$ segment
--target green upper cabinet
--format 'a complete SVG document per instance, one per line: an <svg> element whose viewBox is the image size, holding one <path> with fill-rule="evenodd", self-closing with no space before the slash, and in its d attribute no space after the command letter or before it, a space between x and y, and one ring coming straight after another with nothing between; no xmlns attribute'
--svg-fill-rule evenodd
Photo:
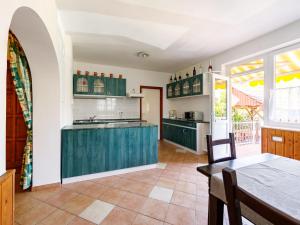
<svg viewBox="0 0 300 225"><path fill-rule="evenodd" d="M94 76L78 75L74 74L73 77L73 94L76 95L83 95L90 96L88 95L111 96L126 96L126 79L116 78L100 77Z"/></svg>
<svg viewBox="0 0 300 225"><path fill-rule="evenodd" d="M90 78L92 82L92 93L95 95L103 95L105 94L106 86L105 78L101 77L92 77Z"/></svg>
<svg viewBox="0 0 300 225"><path fill-rule="evenodd" d="M200 75L198 75L194 77L192 77L192 95L199 95L203 94L203 77L201 73Z"/></svg>
<svg viewBox="0 0 300 225"><path fill-rule="evenodd" d="M187 78L187 79L182 80L182 96L190 96L192 93L192 80L191 78Z"/></svg>
<svg viewBox="0 0 300 225"><path fill-rule="evenodd" d="M92 86L91 81L88 76L80 75L74 75L73 78L73 93L76 94L80 94L87 95L91 94L92 91L91 84Z"/></svg>
<svg viewBox="0 0 300 225"><path fill-rule="evenodd" d="M117 83L115 78L106 78L106 90L105 94L109 96L116 96Z"/></svg>
<svg viewBox="0 0 300 225"><path fill-rule="evenodd" d="M167 89L166 87L167 94L167 98L173 98L174 96L174 83L169 83L171 84L167 84Z"/></svg>
<svg viewBox="0 0 300 225"><path fill-rule="evenodd" d="M117 89L116 96L126 96L126 79L123 79L117 78Z"/></svg>
<svg viewBox="0 0 300 225"><path fill-rule="evenodd" d="M200 74L189 78L183 79L179 81L168 84L167 84L166 88L167 94L167 98L174 98L188 96L198 95L202 95L203 93L203 76L204 75Z"/></svg>
<svg viewBox="0 0 300 225"><path fill-rule="evenodd" d="M174 97L180 97L182 94L182 82L180 81L178 81L174 83Z"/></svg>
<svg viewBox="0 0 300 225"><path fill-rule="evenodd" d="M106 95L109 96L126 96L126 79L116 78L106 78L106 86L107 84Z"/></svg>

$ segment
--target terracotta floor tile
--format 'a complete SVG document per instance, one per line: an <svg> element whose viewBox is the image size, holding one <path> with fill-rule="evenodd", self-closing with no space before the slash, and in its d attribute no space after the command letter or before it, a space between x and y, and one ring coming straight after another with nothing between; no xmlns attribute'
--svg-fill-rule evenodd
<svg viewBox="0 0 300 225"><path fill-rule="evenodd" d="M134 181L136 182L134 182L130 184L128 184L127 188L126 186L126 190L133 193L145 196L148 196L152 190L154 186L152 185L150 185L145 183Z"/></svg>
<svg viewBox="0 0 300 225"><path fill-rule="evenodd" d="M81 190L80 193L91 197L93 198L97 198L101 195L107 190L109 189L109 187L99 184L94 183L94 184L91 185L85 189Z"/></svg>
<svg viewBox="0 0 300 225"><path fill-rule="evenodd" d="M24 225L32 225L37 223L41 221L51 214L56 208L53 207L45 203L41 202L35 204L34 207L29 210L25 213L19 216L16 216L16 222L21 224Z"/></svg>
<svg viewBox="0 0 300 225"><path fill-rule="evenodd" d="M117 205L124 197L126 193L128 192L113 188L110 188L108 189L97 198L99 199L106 202Z"/></svg>
<svg viewBox="0 0 300 225"><path fill-rule="evenodd" d="M176 191L173 194L171 201L172 204L174 204L186 207L188 208L195 209L196 205L196 195L193 195L182 192Z"/></svg>
<svg viewBox="0 0 300 225"><path fill-rule="evenodd" d="M127 193L124 197L118 204L121 207L131 210L137 211L137 212L142 208L144 204L147 199L148 198L146 198L142 196L131 193Z"/></svg>
<svg viewBox="0 0 300 225"><path fill-rule="evenodd" d="M161 169L155 168L156 169L144 170L143 173L145 174L153 176L158 177L161 175L164 170L165 169Z"/></svg>
<svg viewBox="0 0 300 225"><path fill-rule="evenodd" d="M54 206L59 207L60 207L68 201L75 197L79 195L78 193L68 189L63 188L60 192L57 193L48 199L47 202L48 203Z"/></svg>
<svg viewBox="0 0 300 225"><path fill-rule="evenodd" d="M59 192L62 189L59 187L55 187L57 188L49 188L42 190L37 191L33 191L28 193L30 196L39 200L45 201L51 197L52 196Z"/></svg>
<svg viewBox="0 0 300 225"><path fill-rule="evenodd" d="M79 217L75 217L73 220L72 219L68 225L94 225L94 224L90 222Z"/></svg>
<svg viewBox="0 0 300 225"><path fill-rule="evenodd" d="M28 194L26 198L25 195L22 195L22 199L21 199L19 194L15 195L17 196L15 202L16 200L15 209L15 217L17 218L23 214L29 212L32 208L40 203L42 202L38 200L30 197L29 196Z"/></svg>
<svg viewBox="0 0 300 225"><path fill-rule="evenodd" d="M116 184L121 178L117 176L109 176L111 177L106 177L92 180L90 181L100 184L102 184L109 187L114 186L114 184Z"/></svg>
<svg viewBox="0 0 300 225"><path fill-rule="evenodd" d="M152 175L145 174L137 180L140 182L142 182L147 184L154 185L158 182L159 178L159 177L152 176Z"/></svg>
<svg viewBox="0 0 300 225"><path fill-rule="evenodd" d="M157 183L157 186L163 187L171 189L174 189L176 185L176 180L164 177L160 177Z"/></svg>
<svg viewBox="0 0 300 225"><path fill-rule="evenodd" d="M182 173L181 173L179 177L179 180L187 182L196 183L197 181L197 176L193 175L189 175Z"/></svg>
<svg viewBox="0 0 300 225"><path fill-rule="evenodd" d="M156 219L164 221L166 214L167 213L169 204L158 200L152 199L148 198L150 199L147 199L144 205L141 209L140 212L143 214Z"/></svg>
<svg viewBox="0 0 300 225"><path fill-rule="evenodd" d="M196 195L197 191L197 185L193 183L181 181L179 181L176 183L175 190L181 191L187 193Z"/></svg>
<svg viewBox="0 0 300 225"><path fill-rule="evenodd" d="M170 204L168 210L165 222L175 225L195 225L195 219L196 215L195 210L189 209L185 207Z"/></svg>
<svg viewBox="0 0 300 225"><path fill-rule="evenodd" d="M80 194L66 202L65 204L61 206L61 208L73 214L78 215L87 207L94 201L93 199L87 196L83 195Z"/></svg>
<svg viewBox="0 0 300 225"><path fill-rule="evenodd" d="M69 223L75 216L65 211L57 209L51 214L39 223L37 224L44 225L65 225L69 224Z"/></svg>
<svg viewBox="0 0 300 225"><path fill-rule="evenodd" d="M130 191L131 186L133 186L136 182L136 181L128 179L123 179L119 180L116 184L115 183L113 187L116 188L126 191Z"/></svg>
<svg viewBox="0 0 300 225"><path fill-rule="evenodd" d="M196 199L196 210L207 212L208 208L208 196L197 196Z"/></svg>
<svg viewBox="0 0 300 225"><path fill-rule="evenodd" d="M89 181L83 181L79 182L65 184L64 183L63 188L71 189L71 190L81 193L81 192L86 190L88 188L94 184L93 182Z"/></svg>
<svg viewBox="0 0 300 225"><path fill-rule="evenodd" d="M110 213L104 220L101 224L102 225L132 225L132 224L134 221L137 214L134 212L122 208L116 207Z"/></svg>
<svg viewBox="0 0 300 225"><path fill-rule="evenodd" d="M196 209L196 225L207 225L208 221L207 222L208 214L207 212L197 211Z"/></svg>
<svg viewBox="0 0 300 225"><path fill-rule="evenodd" d="M180 173L179 172L175 172L170 170L165 170L161 175L161 177L164 177L175 180L178 180L180 176Z"/></svg>
<svg viewBox="0 0 300 225"><path fill-rule="evenodd" d="M163 225L163 222L149 217L139 214L138 215L135 220L133 224L134 225Z"/></svg>

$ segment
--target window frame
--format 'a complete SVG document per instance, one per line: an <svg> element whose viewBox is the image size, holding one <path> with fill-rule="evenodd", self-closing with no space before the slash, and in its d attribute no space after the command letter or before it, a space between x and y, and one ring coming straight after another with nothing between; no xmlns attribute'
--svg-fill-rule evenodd
<svg viewBox="0 0 300 225"><path fill-rule="evenodd" d="M293 123L279 122L271 120L269 115L270 109L270 91L276 87L275 60L275 56L279 54L298 49L300 49L300 42L296 42L298 43L294 43L287 45L281 46L277 48L273 48L269 51L258 54L254 54L250 57L244 57L240 60L235 60L234 63L225 63L221 66L225 68L226 75L229 77L231 85L231 79L232 78L242 75L240 74L235 74L231 76L231 68L257 59L263 59L264 63L263 67L250 72L264 71L264 107L263 126L269 127L267 126L283 128L299 129L299 123ZM246 74L250 71L246 71L246 72L242 74ZM230 92L231 90L231 86L230 84ZM231 105L231 100L230 103ZM231 118L231 113L230 116Z"/></svg>

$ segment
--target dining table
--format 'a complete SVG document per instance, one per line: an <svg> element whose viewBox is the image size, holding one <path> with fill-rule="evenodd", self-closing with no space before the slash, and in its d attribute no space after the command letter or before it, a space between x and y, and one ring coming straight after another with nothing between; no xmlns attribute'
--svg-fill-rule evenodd
<svg viewBox="0 0 300 225"><path fill-rule="evenodd" d="M245 190L257 198L285 213L292 218L298 220L300 225L300 161L272 154L268 153L262 154L215 163L197 167L197 171L208 177L209 193L208 225L222 225L224 220L224 206L226 203L226 198L222 174L222 170L227 167L236 170L238 186ZM252 210L242 203L241 204L241 208L242 216L256 225L271 225L271 223L257 213Z"/></svg>

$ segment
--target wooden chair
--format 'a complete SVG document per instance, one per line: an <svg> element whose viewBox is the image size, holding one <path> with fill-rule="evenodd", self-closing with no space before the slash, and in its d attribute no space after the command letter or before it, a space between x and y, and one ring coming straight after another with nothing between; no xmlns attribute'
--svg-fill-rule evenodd
<svg viewBox="0 0 300 225"><path fill-rule="evenodd" d="M227 139L212 140L212 135L207 135L207 142L208 156L208 160L209 164L218 163L216 162L221 162L229 160L236 159L236 152L235 145L234 134L233 133L229 133L229 138ZM214 152L213 147L219 145L226 145L224 144L229 144L230 146L230 156L221 158L215 160L214 157Z"/></svg>
<svg viewBox="0 0 300 225"><path fill-rule="evenodd" d="M257 198L251 194L239 187L237 183L236 172L230 168L226 168L222 170L223 177L225 190L227 202L228 212L230 225L242 225L242 220L240 202L241 202L249 208L251 209L262 217L269 221L275 225L299 225L300 222L290 217L283 212L275 208L263 201Z"/></svg>

